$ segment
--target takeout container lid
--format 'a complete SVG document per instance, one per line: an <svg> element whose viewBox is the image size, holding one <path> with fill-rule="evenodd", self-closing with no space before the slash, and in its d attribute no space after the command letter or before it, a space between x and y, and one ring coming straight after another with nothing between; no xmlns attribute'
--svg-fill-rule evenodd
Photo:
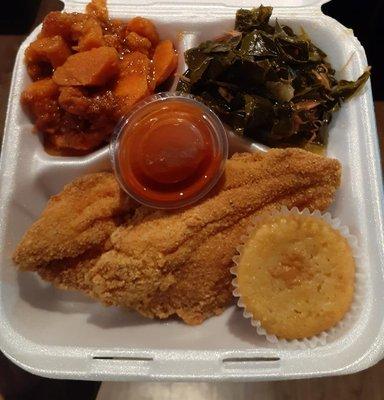
<svg viewBox="0 0 384 400"><path fill-rule="evenodd" d="M217 7L244 8L248 8L257 7L261 5L267 6L271 6L275 8L281 7L285 8L312 7L319 7L331 0L270 0L267 2L247 0L198 0L179 0L172 2L165 0L149 0L133 1L127 2L127 0L108 0L108 8L111 9L118 8L122 9L128 7L144 8L145 6L156 7L172 7L170 8L188 6L191 13L195 11L191 7L208 7L212 9ZM73 11L79 8L83 10L85 6L90 1L86 0L62 0L64 4L64 9L67 10Z"/></svg>
<svg viewBox="0 0 384 400"><path fill-rule="evenodd" d="M108 0L108 8L142 7L148 5L151 7L163 7L169 9L173 7L189 7L191 13L196 10L190 8L192 7L207 6L213 9L217 7L248 8L257 7L262 4L265 6L271 6L275 8L282 7L287 8L310 7L319 7L331 0L290 0L286 1L276 0L270 0L267 2L257 2L250 0L198 0L179 0L171 2L167 0L142 0L139 2L134 0L129 2L126 0ZM87 0L63 0L65 10L74 10L80 7L81 11L89 1Z"/></svg>
<svg viewBox="0 0 384 400"><path fill-rule="evenodd" d="M23 54L27 46L38 34L39 26L21 46L17 56L10 92L1 158L0 197L0 349L15 363L33 373L47 377L96 380L219 380L246 381L301 378L352 373L369 367L381 359L384 353L384 242L383 193L379 152L370 86L369 82L360 95L344 105L332 122L327 154L340 160L343 166L343 180L331 212L342 219L358 238L362 252L362 262L366 269L367 285L361 316L349 333L322 347L311 350L291 350L279 349L254 339L254 333L240 313L231 308L221 316L211 318L198 327L190 327L176 321L151 321L119 309L105 308L75 293L57 290L32 274L17 272L10 257L21 236L45 207L47 199L60 191L64 185L80 175L110 168L107 147L83 157L60 158L47 155L37 135L30 134L32 124L18 103L21 92L29 81L23 63ZM174 40L181 55L184 50L231 28L236 9L255 7L262 3L249 0L183 0L179 1L159 0L109 0L110 16L127 19L137 15L153 18L163 36ZM271 0L262 4L275 6L272 21L277 17L298 31L302 25L314 42L329 54L331 62L342 78L355 79L367 65L364 50L351 31L333 19L322 14L320 8L324 1L306 0L283 1ZM83 11L87 0L65 1L65 11Z"/></svg>

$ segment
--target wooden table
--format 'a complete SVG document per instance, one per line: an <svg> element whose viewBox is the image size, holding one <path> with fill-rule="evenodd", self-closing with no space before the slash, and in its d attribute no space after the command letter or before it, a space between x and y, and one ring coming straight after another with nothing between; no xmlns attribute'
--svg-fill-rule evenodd
<svg viewBox="0 0 384 400"><path fill-rule="evenodd" d="M337 377L279 382L251 383L103 383L96 400L124 400L128 399L137 400L201 400L257 400L288 400L293 399L302 400L352 400L356 399L379 400L384 399L384 386L382 382L384 375L384 361L371 368L356 375ZM8 97L9 87L15 55L18 47L25 36L7 36L1 35L0 40L0 132L2 136ZM375 105L380 139L384 139L384 102L377 102ZM57 3L43 2L39 15L45 15L48 10L57 7ZM5 373L2 369L7 368L0 363L0 382ZM45 397L42 390L40 400L51 398L52 392L48 391L49 395ZM50 381L49 386L55 385L62 388L63 382L54 383ZM21 379L28 380L27 375L19 370ZM384 146L380 146L383 160L384 158ZM33 378L34 382L40 378Z"/></svg>

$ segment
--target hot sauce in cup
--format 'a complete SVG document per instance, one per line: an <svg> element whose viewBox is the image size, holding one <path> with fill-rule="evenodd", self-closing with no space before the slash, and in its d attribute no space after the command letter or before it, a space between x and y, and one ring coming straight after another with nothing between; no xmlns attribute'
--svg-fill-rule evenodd
<svg viewBox="0 0 384 400"><path fill-rule="evenodd" d="M176 208L188 205L200 199L210 191L220 178L228 152L228 143L225 129L216 115L207 107L190 96L184 96L172 94L157 94L141 102L118 126L111 144L111 155L114 168L118 179L123 189L135 199L143 204L158 208Z"/></svg>

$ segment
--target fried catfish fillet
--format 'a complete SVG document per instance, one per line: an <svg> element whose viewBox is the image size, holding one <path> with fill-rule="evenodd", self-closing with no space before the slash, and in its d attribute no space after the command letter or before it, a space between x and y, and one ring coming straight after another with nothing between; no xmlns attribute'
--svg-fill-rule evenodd
<svg viewBox="0 0 384 400"><path fill-rule="evenodd" d="M112 173L95 173L77 179L65 186L61 193L51 198L41 216L28 230L14 252L13 259L22 269L36 271L44 278L64 288L85 290L87 286L84 277L86 271L108 247L109 237L119 224L123 214L129 211L130 206L129 201L121 192L117 182Z"/></svg>
<svg viewBox="0 0 384 400"><path fill-rule="evenodd" d="M96 245L87 247L78 260L72 256L71 263L66 264L66 258L55 256L55 246L51 246L49 264L45 263L47 256L30 257L28 248L32 240L40 242L36 226L42 231L50 218L49 206L39 221L32 227L16 250L14 260L24 268L37 270L42 277L65 287L83 289L94 298L105 304L123 306L133 309L150 318L166 318L176 315L189 324L199 324L212 315L220 314L231 302L232 294L230 269L236 250L252 218L262 211L284 206L324 210L330 205L340 184L341 168L339 162L298 149L275 149L266 153L236 154L227 162L224 177L210 196L194 206L180 210L172 211L153 210L140 205L131 217L116 204L112 209L116 211L110 221L118 216L126 221L120 225L115 224ZM65 192L58 196L67 204L67 216L73 215L73 202L67 202ZM58 219L56 214L56 233L66 229L61 214ZM53 232L47 229L43 241L49 241ZM114 181L112 174L103 174L105 180ZM61 254L66 254L66 245L61 240ZM93 175L89 175L85 180L93 179ZM50 262L61 259L60 264ZM91 256L86 252L91 248ZM88 218L93 214L89 211ZM36 248L42 247L35 243Z"/></svg>

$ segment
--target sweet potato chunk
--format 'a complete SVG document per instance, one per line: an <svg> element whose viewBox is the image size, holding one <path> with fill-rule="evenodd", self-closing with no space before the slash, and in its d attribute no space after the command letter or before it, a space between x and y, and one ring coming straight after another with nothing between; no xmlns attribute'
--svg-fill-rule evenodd
<svg viewBox="0 0 384 400"><path fill-rule="evenodd" d="M44 19L41 34L40 32L39 37L49 37L58 35L62 36L66 40L71 40L71 29L74 22L74 17L72 14L58 11L54 11L49 13Z"/></svg>
<svg viewBox="0 0 384 400"><path fill-rule="evenodd" d="M60 94L58 100L60 107L69 113L75 115L91 120L93 125L101 122L104 126L110 122L114 125L113 117L115 104L115 99L112 92L109 90L102 89L92 93L93 94L88 93L87 90L82 87L60 87Z"/></svg>
<svg viewBox="0 0 384 400"><path fill-rule="evenodd" d="M174 49L172 42L169 40L164 40L158 44L155 50L153 58L154 78L155 84L156 86L160 84L166 80L176 68L178 60L178 56Z"/></svg>
<svg viewBox="0 0 384 400"><path fill-rule="evenodd" d="M60 117L57 100L59 93L59 88L53 81L51 78L46 78L29 84L23 92L21 96L21 102L33 116L35 121L35 125L38 130L49 132L56 126L56 124Z"/></svg>
<svg viewBox="0 0 384 400"><path fill-rule="evenodd" d="M81 28L82 24L80 24L79 34L74 34L75 37L78 36L78 45L74 48L80 52L103 46L104 46L104 41L101 27L95 19L91 18L84 24L84 28Z"/></svg>
<svg viewBox="0 0 384 400"><path fill-rule="evenodd" d="M42 98L50 98L58 94L58 86L54 83L52 79L49 78L30 83L24 91L23 90L22 97L24 99L29 99L32 101Z"/></svg>
<svg viewBox="0 0 384 400"><path fill-rule="evenodd" d="M108 12L106 4L106 0L91 0L91 2L87 4L86 9L86 13L93 16L99 20L102 21L107 21L108 19Z"/></svg>
<svg viewBox="0 0 384 400"><path fill-rule="evenodd" d="M153 23L149 20L145 18L139 17L135 17L128 22L127 27L127 32L134 32L141 36L148 38L154 46L158 44L159 40L159 36L155 27Z"/></svg>
<svg viewBox="0 0 384 400"><path fill-rule="evenodd" d="M115 49L110 47L101 47L72 55L71 55L63 65L57 69L53 75L53 79L58 85L67 86L99 86L103 85L115 76L118 71L118 55Z"/></svg>
<svg viewBox="0 0 384 400"><path fill-rule="evenodd" d="M131 106L146 96L150 94L149 82L151 69L151 60L143 54L139 52L135 52L126 54L121 63L121 71L120 76L114 90L114 95L119 99L119 112L121 116L128 112Z"/></svg>
<svg viewBox="0 0 384 400"><path fill-rule="evenodd" d="M171 44L160 44L159 36L153 23L146 18L136 17L127 22L109 18L105 0L90 0L85 12L50 12L44 20L42 29L37 38L25 51L25 62L29 76L36 82L26 88L21 97L22 103L30 113L36 129L44 135L44 144L47 151L53 154L74 155L86 154L107 143L120 117L129 112L134 104L155 91L156 85L166 79L172 71L177 60ZM157 82L154 78L155 63ZM153 59L157 44L156 58Z"/></svg>
<svg viewBox="0 0 384 400"><path fill-rule="evenodd" d="M52 69L51 65L47 62L41 62L43 63L38 62L40 63L33 63L27 64L27 71L32 80L35 81L50 77L52 76Z"/></svg>
<svg viewBox="0 0 384 400"><path fill-rule="evenodd" d="M76 13L52 12L46 16L43 23L43 27L39 38L60 35L65 41L78 43L73 48L78 51L86 51L96 47L100 47L104 45L103 34L99 21L91 15Z"/></svg>
<svg viewBox="0 0 384 400"><path fill-rule="evenodd" d="M26 89L22 92L21 99L22 103L26 105L34 111L35 106L37 106L41 100L48 100L53 98L57 98L59 93L59 89L52 79L48 78L47 79L43 79L32 83L28 85Z"/></svg>
<svg viewBox="0 0 384 400"><path fill-rule="evenodd" d="M116 86L114 92L116 96L120 97L124 97L124 104L126 108L131 106L146 95L149 94L148 90L148 86L147 77L136 73L133 73L126 76L119 81Z"/></svg>
<svg viewBox="0 0 384 400"><path fill-rule="evenodd" d="M66 111L72 114L81 116L87 114L90 107L90 100L84 95L79 87L74 87L68 86L70 87L65 87L61 88L60 93L58 100L60 106Z"/></svg>
<svg viewBox="0 0 384 400"><path fill-rule="evenodd" d="M49 138L49 144L57 149L63 150L67 150L88 151L93 150L97 148L106 141L105 132L68 132L61 135L51 135Z"/></svg>
<svg viewBox="0 0 384 400"><path fill-rule="evenodd" d="M145 37L141 36L134 32L129 32L126 38L126 42L130 51L138 51L148 56L152 45L149 39Z"/></svg>
<svg viewBox="0 0 384 400"><path fill-rule="evenodd" d="M66 60L71 54L71 50L61 36L57 35L56 36L43 38L38 39L31 43L25 52L25 59L28 65L29 64L44 62L48 62L55 68L63 64Z"/></svg>
<svg viewBox="0 0 384 400"><path fill-rule="evenodd" d="M125 54L120 64L120 77L128 75L132 73L137 73L142 75L149 76L151 68L151 62L149 58L145 55L137 51L131 53Z"/></svg>

